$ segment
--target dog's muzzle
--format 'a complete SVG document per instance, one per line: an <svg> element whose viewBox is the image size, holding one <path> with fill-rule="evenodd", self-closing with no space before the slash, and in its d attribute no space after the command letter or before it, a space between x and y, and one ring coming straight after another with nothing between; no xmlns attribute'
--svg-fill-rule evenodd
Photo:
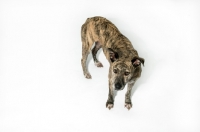
<svg viewBox="0 0 200 132"><path fill-rule="evenodd" d="M115 90L120 90L122 87L123 86L119 83L116 83L115 86Z"/></svg>

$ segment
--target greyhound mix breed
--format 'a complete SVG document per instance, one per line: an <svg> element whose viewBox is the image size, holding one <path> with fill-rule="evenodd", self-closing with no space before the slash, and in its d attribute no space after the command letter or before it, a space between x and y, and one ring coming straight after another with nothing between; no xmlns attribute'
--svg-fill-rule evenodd
<svg viewBox="0 0 200 132"><path fill-rule="evenodd" d="M131 91L134 84L136 80L140 77L142 69L141 68L141 62L144 66L144 59L140 57L139 56L137 52L133 47L131 43L118 29L114 24L105 18L101 17L91 17L93 18L88 18L84 24L83 24L81 29L82 49L82 57L81 61L82 65L83 73L86 78L90 80L91 76L87 69L86 65L86 61L89 53L92 51L92 55L94 60L95 65L98 67L103 67L102 63L98 60L96 56L97 52L100 48L102 48L105 55L110 64L109 73L109 90L108 99L106 103L106 107L109 109L113 108L114 104L114 90L123 90L126 84L128 85L127 90L125 97L125 106L128 110L132 107L131 96ZM94 43L95 43L95 45L91 51L91 49Z"/></svg>

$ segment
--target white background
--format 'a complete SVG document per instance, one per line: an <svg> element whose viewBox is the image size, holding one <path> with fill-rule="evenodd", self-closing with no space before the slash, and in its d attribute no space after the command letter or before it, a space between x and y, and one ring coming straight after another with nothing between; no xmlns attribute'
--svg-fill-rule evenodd
<svg viewBox="0 0 200 132"><path fill-rule="evenodd" d="M142 1L132 0L101 0L97 1L91 0L1 0L0 3L0 132L108 132L200 132L200 61L199 18L200 12L198 8L200 7L199 2L191 0ZM124 108L124 97L126 89L117 93L115 100L115 107L110 111L105 108L108 92L108 71L109 65L103 54L102 49L98 55L99 60L103 63L104 68L99 69L95 67L90 55L88 62L89 70L92 76L91 80L85 79L82 73L81 64L81 45L80 28L87 18L95 16L103 16L112 21L119 29L123 34L129 38L141 57L145 58L145 64L141 77L134 86L132 100L133 106L130 111Z"/></svg>

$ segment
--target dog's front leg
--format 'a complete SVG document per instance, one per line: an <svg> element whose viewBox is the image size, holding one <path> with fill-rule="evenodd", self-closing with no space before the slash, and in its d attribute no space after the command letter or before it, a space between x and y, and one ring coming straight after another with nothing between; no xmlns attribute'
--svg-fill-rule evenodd
<svg viewBox="0 0 200 132"><path fill-rule="evenodd" d="M109 82L109 90L108 99L106 103L106 106L109 110L114 107L114 91L112 85L111 87L110 79Z"/></svg>
<svg viewBox="0 0 200 132"><path fill-rule="evenodd" d="M131 92L132 88L134 85L134 83L128 83L127 91L125 97L125 106L129 111L132 106L131 97Z"/></svg>

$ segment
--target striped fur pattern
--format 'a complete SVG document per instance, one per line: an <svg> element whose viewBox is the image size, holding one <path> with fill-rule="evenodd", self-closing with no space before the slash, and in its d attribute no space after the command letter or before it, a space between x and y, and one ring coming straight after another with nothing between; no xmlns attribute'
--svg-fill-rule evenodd
<svg viewBox="0 0 200 132"><path fill-rule="evenodd" d="M106 103L106 107L109 109L113 108L114 104L114 90L123 90L126 84L127 84L127 91L125 97L125 106L128 110L132 107L131 98L131 91L134 84L136 80L140 77L142 69L141 68L141 62L144 66L144 59L140 57L139 56L137 52L133 47L131 43L128 38L125 37L118 29L114 24L105 18L101 17L91 17L93 18L88 18L81 28L82 51L82 58L81 60L83 72L84 76L90 80L91 76L87 69L86 65L86 61L89 53L92 51L92 54L94 62L97 67L103 67L103 64L97 59L96 55L99 49L102 48L105 55L110 64L109 73L109 90L108 99ZM94 45L93 49L92 50L93 43Z"/></svg>

